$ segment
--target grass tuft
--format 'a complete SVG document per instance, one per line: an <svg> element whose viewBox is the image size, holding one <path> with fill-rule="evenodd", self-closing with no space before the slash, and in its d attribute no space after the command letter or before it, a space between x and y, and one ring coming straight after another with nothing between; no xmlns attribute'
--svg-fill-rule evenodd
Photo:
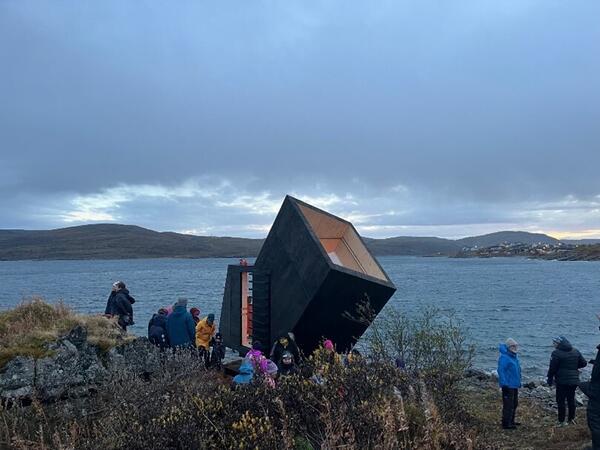
<svg viewBox="0 0 600 450"><path fill-rule="evenodd" d="M16 356L32 357L37 359L52 355L47 346L67 333L79 324L88 330L88 342L97 346L102 353L132 337L124 338L115 320L100 315L92 316L78 314L62 302L51 304L45 302L39 298L33 298L24 301L15 308L0 313L0 369Z"/></svg>

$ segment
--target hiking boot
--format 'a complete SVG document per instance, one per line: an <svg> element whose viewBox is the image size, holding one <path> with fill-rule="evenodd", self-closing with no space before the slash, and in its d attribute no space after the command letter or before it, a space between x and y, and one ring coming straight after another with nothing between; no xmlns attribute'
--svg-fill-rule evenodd
<svg viewBox="0 0 600 450"><path fill-rule="evenodd" d="M512 425L503 425L502 428L507 430L511 430L516 429L516 426L511 424Z"/></svg>
<svg viewBox="0 0 600 450"><path fill-rule="evenodd" d="M558 422L557 427L562 428L562 427L566 427L567 425L567 423L565 422Z"/></svg>
<svg viewBox="0 0 600 450"><path fill-rule="evenodd" d="M519 422L513 422L512 425L516 426L520 426L523 425Z"/></svg>

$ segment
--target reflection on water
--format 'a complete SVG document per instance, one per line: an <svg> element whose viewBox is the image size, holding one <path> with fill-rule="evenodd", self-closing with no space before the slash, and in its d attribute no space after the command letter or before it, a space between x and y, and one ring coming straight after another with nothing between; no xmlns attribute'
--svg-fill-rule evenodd
<svg viewBox="0 0 600 450"><path fill-rule="evenodd" d="M521 356L525 375L543 377L551 349L551 337L563 334L588 358L594 357L595 346L600 342L600 333L595 313L600 311L600 263L542 261L519 259L465 259L398 257L380 257L379 261L399 289L386 308L398 308L411 316L428 304L454 309L467 326L477 347L476 365L489 370L495 368L498 343L511 336L521 343ZM24 298L37 295L50 301L65 300L79 311L89 313L103 312L112 281L124 280L136 300L134 333L144 334L150 315L160 307L172 303L180 296L188 297L190 306L199 306L203 315L213 312L219 315L227 264L236 264L238 259L156 259L151 260L83 261L34 261L0 262L0 307L6 308L14 305Z"/></svg>

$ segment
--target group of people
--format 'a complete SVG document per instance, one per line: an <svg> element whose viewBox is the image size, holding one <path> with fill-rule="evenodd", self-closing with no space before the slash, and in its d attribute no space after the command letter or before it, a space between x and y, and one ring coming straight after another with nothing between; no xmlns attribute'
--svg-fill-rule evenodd
<svg viewBox="0 0 600 450"><path fill-rule="evenodd" d="M268 357L263 352L262 344L258 341L253 342L252 347L245 356L241 363L238 374L233 379L233 385L237 387L257 381L262 381L273 387L278 379L293 375L300 375L318 384L326 383L327 368L336 363L343 363L347 366L361 357L360 352L354 348L344 359L335 351L334 343L329 339L324 339L320 346L313 354L309 364L296 343L294 334L290 332L275 340Z"/></svg>
<svg viewBox="0 0 600 450"><path fill-rule="evenodd" d="M201 358L203 358L207 367L220 367L225 356L225 347L221 334L216 332L215 315L209 313L205 318L200 318L200 310L194 307L187 309L187 299L180 298L171 306L160 308L152 317L148 324L148 338L150 342L162 349L170 348L175 349L190 349L196 351ZM109 317L116 317L118 325L126 332L127 327L133 325L133 305L136 301L129 293L124 282L118 281L113 284L104 314Z"/></svg>
<svg viewBox="0 0 600 450"><path fill-rule="evenodd" d="M575 423L576 404L575 395L578 386L588 398L587 413L587 420L592 436L593 450L600 450L600 344L597 348L598 352L596 359L588 361L594 365L590 381L580 383L580 369L586 367L588 363L579 351L563 336L556 336L552 341L554 348L551 357L547 374L547 385L556 387L556 398L558 413L558 426L562 427ZM521 386L521 369L518 354L519 345L513 338L508 338L499 348L500 356L498 362L498 378L502 393L503 406L502 411L502 428L507 429L515 429L521 424L515 420L518 403L518 391Z"/></svg>
<svg viewBox="0 0 600 450"><path fill-rule="evenodd" d="M180 297L171 308L161 308L153 315L148 324L148 340L162 349L171 348L175 350L192 350L197 352L200 357L204 359L206 366L220 368L225 355L225 348L221 334L216 331L215 317L212 313L200 319L200 309L193 307L188 311L187 306L188 300Z"/></svg>

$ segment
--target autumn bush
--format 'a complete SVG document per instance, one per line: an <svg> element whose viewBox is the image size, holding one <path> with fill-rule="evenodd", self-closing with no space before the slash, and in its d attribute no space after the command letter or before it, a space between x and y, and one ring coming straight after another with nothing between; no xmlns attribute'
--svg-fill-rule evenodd
<svg viewBox="0 0 600 450"><path fill-rule="evenodd" d="M476 438L468 426L445 413L434 390L440 388L413 368L401 370L380 354L347 360L340 358L326 364L316 356L307 361L305 375L279 378L274 387L259 379L247 386L232 388L229 379L219 372L206 370L194 354L165 352L149 380L127 370L117 373L93 395L64 402L41 404L35 401L29 406L6 405L0 412L0 445L5 448L32 449L295 449L471 449ZM319 384L309 379L310 369L322 368L326 382Z"/></svg>

